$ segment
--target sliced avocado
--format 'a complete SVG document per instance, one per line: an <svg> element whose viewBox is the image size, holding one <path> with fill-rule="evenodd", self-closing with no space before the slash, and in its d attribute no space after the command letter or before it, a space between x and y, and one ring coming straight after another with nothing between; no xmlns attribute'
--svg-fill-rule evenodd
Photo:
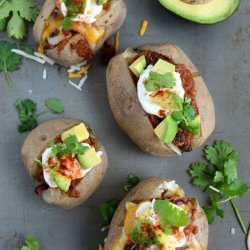
<svg viewBox="0 0 250 250"><path fill-rule="evenodd" d="M200 136L201 130L201 120L200 115L197 115L194 120L193 120L187 124L183 123L181 123L181 127L187 131L195 135Z"/></svg>
<svg viewBox="0 0 250 250"><path fill-rule="evenodd" d="M80 142L89 138L89 134L88 130L87 130L85 125L82 123L78 124L80 125L75 126L68 130L62 133L61 138L63 142L69 137L67 136L74 135L77 137L77 138L79 142Z"/></svg>
<svg viewBox="0 0 250 250"><path fill-rule="evenodd" d="M102 5L108 2L108 0L96 0L97 5Z"/></svg>
<svg viewBox="0 0 250 250"><path fill-rule="evenodd" d="M57 172L54 172L53 174L53 178L55 182L62 191L66 192L68 191L71 184L71 180L65 176Z"/></svg>
<svg viewBox="0 0 250 250"><path fill-rule="evenodd" d="M159 93L158 93L150 98L151 102L156 104L167 110L172 111L177 111L182 110L183 107L182 102L183 104L183 99L177 94L173 92L169 91L165 90L167 91L160 90Z"/></svg>
<svg viewBox="0 0 250 250"><path fill-rule="evenodd" d="M164 250L174 250L176 249L175 242L171 239L174 239L170 236L172 235L169 235L165 234L162 230L158 229L156 229L155 232L155 239L158 245L159 245L162 247L159 249Z"/></svg>
<svg viewBox="0 0 250 250"><path fill-rule="evenodd" d="M180 0L159 0L162 5L167 9L184 18L195 22L209 24L215 23L223 20L227 18L233 14L236 10L240 3L240 0L220 0L198 1L191 1L189 4L188 1Z"/></svg>
<svg viewBox="0 0 250 250"><path fill-rule="evenodd" d="M178 122L175 121L171 116L172 115L168 115L154 130L154 132L160 140L161 141L167 144L173 141L177 133L178 129Z"/></svg>
<svg viewBox="0 0 250 250"><path fill-rule="evenodd" d="M135 76L139 78L142 73L146 67L146 59L144 55L140 57L135 60L129 67L129 68L133 73Z"/></svg>
<svg viewBox="0 0 250 250"><path fill-rule="evenodd" d="M172 64L164 60L161 59L160 58L151 70L153 72L157 73L161 75L164 75L168 73L174 74L175 72L175 65Z"/></svg>
<svg viewBox="0 0 250 250"><path fill-rule="evenodd" d="M80 155L77 155L78 160L84 169L89 169L101 163L102 161L101 157L98 156L94 148L92 147L90 147L90 148L86 150L84 154Z"/></svg>

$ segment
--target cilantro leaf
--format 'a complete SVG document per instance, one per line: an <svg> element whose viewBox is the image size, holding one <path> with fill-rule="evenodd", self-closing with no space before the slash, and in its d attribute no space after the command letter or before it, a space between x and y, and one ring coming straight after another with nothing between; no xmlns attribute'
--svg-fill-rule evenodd
<svg viewBox="0 0 250 250"><path fill-rule="evenodd" d="M239 180L235 180L234 182L229 185L228 184L224 184L220 189L221 194L225 197L228 198L232 198L241 197L245 195L249 190L249 185Z"/></svg>
<svg viewBox="0 0 250 250"><path fill-rule="evenodd" d="M73 24L72 18L74 17L68 16L68 17L64 17L64 18L61 24L61 28L67 30L71 28L72 28Z"/></svg>
<svg viewBox="0 0 250 250"><path fill-rule="evenodd" d="M208 223L211 224L214 222L215 216L216 215L217 215L222 218L224 218L224 212L223 210L219 208L219 203L218 205L219 200L218 196L213 196L211 200L211 206L205 207L203 208L205 213L206 213L206 215L208 219Z"/></svg>
<svg viewBox="0 0 250 250"><path fill-rule="evenodd" d="M174 74L169 73L162 75L152 71L150 71L149 74L149 76L145 83L145 87L147 91L155 91L159 90L163 88L172 88L176 85L176 81L173 75Z"/></svg>
<svg viewBox="0 0 250 250"><path fill-rule="evenodd" d="M124 186L124 191L128 192L129 191L140 182L140 178L137 176L133 174L129 174L127 178L127 183L129 184Z"/></svg>
<svg viewBox="0 0 250 250"><path fill-rule="evenodd" d="M195 113L194 109L190 103L189 104L189 100L188 103L185 98L183 106L183 114L187 122L190 122L195 119Z"/></svg>
<svg viewBox="0 0 250 250"><path fill-rule="evenodd" d="M1 40L3 41L0 41L0 72L4 71L5 78L11 88L12 86L12 82L9 76L8 72L13 72L19 69L20 64L21 66L22 61L22 57L11 51L14 48L16 48L16 45L12 43L5 41Z"/></svg>
<svg viewBox="0 0 250 250"><path fill-rule="evenodd" d="M35 237L33 235L29 234L30 235L27 235L25 239L25 244L27 245L20 247L16 247L15 250L39 250L39 243Z"/></svg>
<svg viewBox="0 0 250 250"><path fill-rule="evenodd" d="M185 210L178 206L172 203L167 200L156 200L154 206L154 210L156 214L158 214L160 221L161 226L163 229L170 226L180 227L184 227L188 225L190 221L188 214Z"/></svg>
<svg viewBox="0 0 250 250"><path fill-rule="evenodd" d="M147 246L151 245L155 243L155 230L153 225L151 221L147 219L139 220L135 221L135 225L131 233L131 238L134 244L137 244L141 246ZM142 230L145 228L146 228L146 230Z"/></svg>
<svg viewBox="0 0 250 250"><path fill-rule="evenodd" d="M220 171L216 171L215 174L213 181L214 183L223 182L224 181L224 177L222 173Z"/></svg>
<svg viewBox="0 0 250 250"><path fill-rule="evenodd" d="M13 37L17 39L22 39L27 36L27 22L35 21L36 18L38 14L38 10L33 0L12 0L8 1L3 1L1 5L0 6L0 16L3 18L8 18L7 25L7 31L10 37Z"/></svg>
<svg viewBox="0 0 250 250"><path fill-rule="evenodd" d="M109 225L118 206L119 202L116 198L113 198L103 203L101 203L100 208L100 212L103 222L102 226L104 227Z"/></svg>
<svg viewBox="0 0 250 250"><path fill-rule="evenodd" d="M49 110L50 112L54 114L58 114L64 112L64 107L59 99L55 98L50 98L45 100L45 105Z"/></svg>
<svg viewBox="0 0 250 250"><path fill-rule="evenodd" d="M232 145L227 142L223 141L216 141L214 146L207 146L205 150L205 155L208 161L210 161L213 165L217 166L220 171L222 171L224 167L225 162L229 159L233 159L237 162L239 161L240 157L236 150L232 147Z"/></svg>
<svg viewBox="0 0 250 250"><path fill-rule="evenodd" d="M4 31L6 28L7 23L7 19L5 18L1 19L0 20L0 32Z"/></svg>
<svg viewBox="0 0 250 250"><path fill-rule="evenodd" d="M214 178L213 177L211 167L204 163L199 162L191 164L189 172L193 178L193 184L197 186L206 187L212 183Z"/></svg>
<svg viewBox="0 0 250 250"><path fill-rule="evenodd" d="M20 45L20 50L21 50L31 55L35 54L34 53L34 49L31 47L27 45L23 44Z"/></svg>
<svg viewBox="0 0 250 250"><path fill-rule="evenodd" d="M227 183L230 184L236 180L237 178L237 163L235 159L229 159L229 160L225 162L224 167L224 173L227 178Z"/></svg>

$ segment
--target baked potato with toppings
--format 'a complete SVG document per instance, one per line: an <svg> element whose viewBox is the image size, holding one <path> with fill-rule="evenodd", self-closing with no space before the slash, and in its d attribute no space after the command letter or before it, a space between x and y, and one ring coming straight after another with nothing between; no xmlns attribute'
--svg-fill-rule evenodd
<svg viewBox="0 0 250 250"><path fill-rule="evenodd" d="M151 249L157 250L161 249L174 250L178 247L181 249L198 250L206 250L208 242L208 223L206 215L195 198L190 198L186 197L184 192L174 181L170 181L159 177L151 177L146 179L133 188L123 200L118 207L111 222L109 231L104 250L127 250L132 249L136 250ZM161 231L163 226L169 231L164 233ZM180 226L175 226L173 230L170 225L177 224ZM138 228L138 220L142 226ZM169 214L171 217L167 218ZM184 218L186 216L186 222Z"/></svg>
<svg viewBox="0 0 250 250"><path fill-rule="evenodd" d="M121 54L114 57L110 62L108 66L106 75L108 95L110 106L115 119L120 127L125 131L134 143L138 145L142 150L153 155L160 156L167 156L184 152L188 152L200 146L209 137L213 130L215 125L215 117L214 104L211 96L203 79L194 65L185 53L177 45L165 43L166 44L153 44L143 45L135 49L130 48ZM173 137L166 143L159 139L160 135L156 136L157 126L166 122L166 117L174 111L180 111L176 114L188 116L188 112L185 113L185 108L190 111L193 118L199 121L199 128L193 134L185 128L184 120L176 126L176 122L170 124L174 129L163 135ZM163 72L169 66L169 70L176 69L173 74L159 75L157 72L153 72L158 78L151 78L159 83L156 87L163 85L162 79L172 79L169 83L174 81L177 85L173 89L165 88L153 92L145 91L146 83L150 79L143 76L150 74L159 63L166 65L163 69ZM178 96L173 104L177 107L171 111L164 109L160 104L173 101L166 98L158 99L157 106L153 106L152 113L148 112L152 106L153 100L152 96L156 93L167 93L174 92L176 88L176 93L182 92L182 97ZM183 107L178 109L176 103ZM141 75L138 75L138 70L141 70ZM142 88L145 92L140 93ZM143 97L147 95L147 100ZM174 77L179 75L179 77L173 78L174 73ZM155 108L158 113L155 113Z"/></svg>
<svg viewBox="0 0 250 250"><path fill-rule="evenodd" d="M75 0L64 1L60 0L46 0L36 21L35 22L33 30L34 39L39 46L39 52L44 53L59 64L68 67L77 64L85 60L90 60L95 53L101 48L105 40L108 38L118 30L124 21L126 14L126 7L123 0L110 0L106 1L90 0L75 1ZM104 3L99 5L98 2ZM69 11L73 9L75 11Z"/></svg>
<svg viewBox="0 0 250 250"><path fill-rule="evenodd" d="M108 158L105 149L96 138L93 131L90 126L80 120L74 119L56 119L44 123L39 126L30 133L23 144L21 151L21 157L28 173L38 185L35 190L37 194L41 195L44 201L50 204L67 209L74 208L82 203L96 190L103 178L107 168L108 162Z"/></svg>

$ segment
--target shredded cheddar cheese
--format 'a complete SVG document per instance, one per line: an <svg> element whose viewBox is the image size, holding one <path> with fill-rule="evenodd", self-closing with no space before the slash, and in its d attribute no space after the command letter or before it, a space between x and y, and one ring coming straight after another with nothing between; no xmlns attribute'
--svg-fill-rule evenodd
<svg viewBox="0 0 250 250"><path fill-rule="evenodd" d="M91 63L85 66L79 71L75 73L70 72L69 74L68 72L68 77L71 78L81 78L82 76L82 74L84 74L88 71L91 66Z"/></svg>
<svg viewBox="0 0 250 250"><path fill-rule="evenodd" d="M144 36L145 33L147 29L148 25L148 21L147 20L143 20L140 30L139 34L140 32L140 36Z"/></svg>
<svg viewBox="0 0 250 250"><path fill-rule="evenodd" d="M99 250L103 250L103 248L101 244L99 244Z"/></svg>
<svg viewBox="0 0 250 250"><path fill-rule="evenodd" d="M118 52L119 48L119 40L120 32L118 31L115 36L115 41L114 41L116 53Z"/></svg>
<svg viewBox="0 0 250 250"><path fill-rule="evenodd" d="M82 75L78 73L69 73L68 76L70 78L81 78Z"/></svg>

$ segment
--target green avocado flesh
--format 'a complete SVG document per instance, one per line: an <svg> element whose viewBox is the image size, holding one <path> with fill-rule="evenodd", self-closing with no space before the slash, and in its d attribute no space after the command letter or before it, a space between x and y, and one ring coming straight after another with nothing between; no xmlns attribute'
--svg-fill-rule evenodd
<svg viewBox="0 0 250 250"><path fill-rule="evenodd" d="M178 122L174 121L170 114L154 129L154 132L156 135L160 140L161 141L167 144L173 141L175 137L178 130Z"/></svg>
<svg viewBox="0 0 250 250"><path fill-rule="evenodd" d="M140 57L136 59L137 60L133 62L129 67L129 68L133 73L135 76L139 78L142 73L144 70L146 66L146 59L144 55Z"/></svg>
<svg viewBox="0 0 250 250"><path fill-rule="evenodd" d="M182 110L182 106L183 100L179 95L173 92L160 90L160 91L157 92L157 95L153 96L150 98L151 102L156 104L165 109L171 111L177 111Z"/></svg>
<svg viewBox="0 0 250 250"><path fill-rule="evenodd" d="M200 127L201 122L200 115L197 115L194 120L188 123L187 125L183 123L181 123L181 127L187 131L195 135L200 136L201 132Z"/></svg>
<svg viewBox="0 0 250 250"><path fill-rule="evenodd" d="M102 161L101 157L98 156L94 148L90 147L83 155L77 155L78 160L84 169L89 169L95 166L96 166L102 162Z"/></svg>
<svg viewBox="0 0 250 250"><path fill-rule="evenodd" d="M53 175L53 178L55 182L62 191L66 192L68 191L71 184L71 180L65 176L57 172L56 171Z"/></svg>
<svg viewBox="0 0 250 250"><path fill-rule="evenodd" d="M209 2L202 4L190 4L185 2L181 0L159 0L162 5L167 9L184 18L192 21L200 23L209 24L216 23L225 19L232 15L236 10L240 3L240 0L212 0Z"/></svg>

